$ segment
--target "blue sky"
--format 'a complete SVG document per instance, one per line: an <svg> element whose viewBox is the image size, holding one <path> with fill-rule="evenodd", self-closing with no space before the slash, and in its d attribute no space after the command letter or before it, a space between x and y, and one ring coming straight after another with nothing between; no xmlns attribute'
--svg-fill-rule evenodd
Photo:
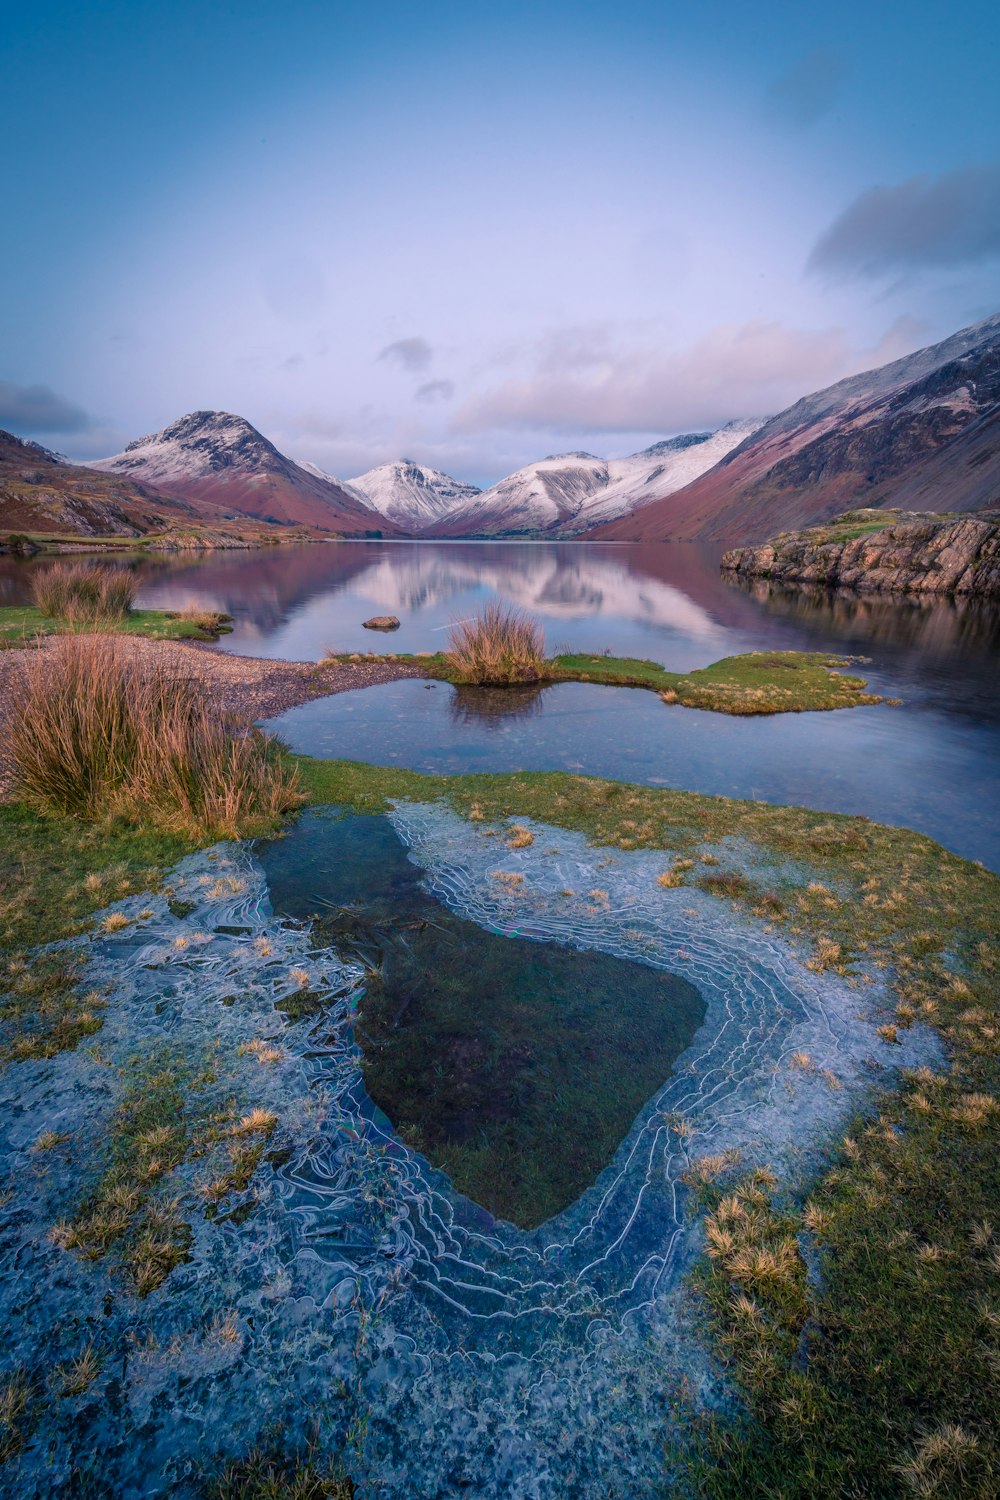
<svg viewBox="0 0 1000 1500"><path fill-rule="evenodd" d="M541 454L574 448L619 455L668 434L776 410L809 390L943 336L1000 308L1000 114L995 77L1000 21L996 5L896 4L521 4L176 3L4 3L0 105L8 231L0 240L3 316L0 350L0 424L79 457L99 456L200 406L239 411L291 453L344 477L404 453L482 484Z"/></svg>

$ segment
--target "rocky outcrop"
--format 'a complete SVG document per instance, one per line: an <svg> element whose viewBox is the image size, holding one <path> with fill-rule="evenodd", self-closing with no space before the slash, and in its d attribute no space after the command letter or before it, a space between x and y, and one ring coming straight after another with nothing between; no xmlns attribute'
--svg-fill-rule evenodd
<svg viewBox="0 0 1000 1500"><path fill-rule="evenodd" d="M944 518L936 515L902 516L875 530L868 522L861 534L851 535L851 515L830 527L780 534L764 545L738 548L724 553L722 569L739 575L860 590L1000 598L1000 513L993 512L975 517Z"/></svg>

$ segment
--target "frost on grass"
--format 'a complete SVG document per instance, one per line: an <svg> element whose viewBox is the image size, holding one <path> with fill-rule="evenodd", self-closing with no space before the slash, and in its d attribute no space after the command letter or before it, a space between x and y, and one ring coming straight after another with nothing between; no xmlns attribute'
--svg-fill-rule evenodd
<svg viewBox="0 0 1000 1500"><path fill-rule="evenodd" d="M11 1062L0 1078L3 1175L16 1186L0 1208L0 1242L9 1272L0 1287L0 1349L8 1478L28 1500L49 1495L72 1474L136 1495L177 1491L192 1459L216 1473L285 1432L287 1444L347 1463L376 1493L556 1496L566 1474L583 1472L596 1495L626 1471L635 1497L662 1493L667 1391L687 1377L707 1392L712 1384L700 1338L683 1317L680 1282L702 1243L697 1194L736 1164L749 1172L766 1159L782 1174L808 1169L822 1140L851 1113L880 1067L908 1066L931 1054L926 1033L912 1024L891 1044L876 1032L879 987L852 989L832 962L810 971L802 954L695 885L663 886L663 852L630 849L612 861L578 835L522 822L504 845L441 807L400 805L392 817L428 887L448 908L494 932L588 948L667 970L695 983L707 1003L706 1021L594 1185L563 1213L532 1233L493 1220L400 1139L365 1094L350 1025L364 974L271 913L262 872L248 851L223 848L187 859L168 882L187 899L141 895L117 903L88 937L82 983L105 997L100 1032L68 1051ZM787 1245L751 1243L738 1211L719 1222L720 1250L744 1277L749 1318L754 1285L786 1274ZM972 1096L961 1105L974 1118L987 1106Z"/></svg>

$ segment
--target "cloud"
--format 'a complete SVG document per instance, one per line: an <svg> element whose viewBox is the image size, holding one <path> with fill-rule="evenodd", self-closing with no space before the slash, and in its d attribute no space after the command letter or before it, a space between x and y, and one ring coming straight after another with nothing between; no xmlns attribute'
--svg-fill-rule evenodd
<svg viewBox="0 0 1000 1500"><path fill-rule="evenodd" d="M56 394L45 385L21 386L5 381L0 381L0 426L18 434L34 432L71 434L85 431L92 426L92 419L84 410Z"/></svg>
<svg viewBox="0 0 1000 1500"><path fill-rule="evenodd" d="M432 357L432 349L427 340L421 337L409 337L394 342L384 347L377 356L377 360L393 360L409 373L420 373L429 367Z"/></svg>
<svg viewBox="0 0 1000 1500"><path fill-rule="evenodd" d="M686 349L674 351L657 348L614 348L597 333L590 339L574 328L548 336L536 351L529 373L505 381L463 403L454 420L453 431L465 433L504 428L575 430L579 432L673 432L714 427L734 418L778 412L803 395L898 355L909 330L896 324L875 350L860 351L852 346L842 329L802 330L758 319L741 325L719 325Z"/></svg>
<svg viewBox="0 0 1000 1500"><path fill-rule="evenodd" d="M808 261L809 271L877 276L899 270L966 265L1000 256L1000 163L955 170L936 178L918 176L892 187L876 186L863 193L840 214L815 244Z"/></svg>
<svg viewBox="0 0 1000 1500"><path fill-rule="evenodd" d="M845 54L838 49L821 48L809 52L768 87L765 97L766 113L777 121L790 123L800 127L808 126L831 111L839 98L849 67Z"/></svg>
<svg viewBox="0 0 1000 1500"><path fill-rule="evenodd" d="M456 392L452 381L445 379L437 379L421 385L415 392L415 399L426 402L431 402L437 400L451 400Z"/></svg>

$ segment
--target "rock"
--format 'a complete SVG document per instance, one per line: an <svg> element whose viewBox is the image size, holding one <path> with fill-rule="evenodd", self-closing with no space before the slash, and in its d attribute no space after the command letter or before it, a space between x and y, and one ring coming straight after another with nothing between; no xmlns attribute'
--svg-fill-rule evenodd
<svg viewBox="0 0 1000 1500"><path fill-rule="evenodd" d="M800 533L782 533L766 544L733 549L723 556L722 569L742 575L866 591L929 593L990 598L1000 598L1000 516L993 512L955 518L930 515L888 518L885 527L841 540L829 536L829 528L816 528ZM830 524L831 528L851 526L851 515Z"/></svg>
<svg viewBox="0 0 1000 1500"><path fill-rule="evenodd" d="M400 621L397 616L383 615L381 616L374 616L363 622L363 628L374 630L391 631L400 628Z"/></svg>

